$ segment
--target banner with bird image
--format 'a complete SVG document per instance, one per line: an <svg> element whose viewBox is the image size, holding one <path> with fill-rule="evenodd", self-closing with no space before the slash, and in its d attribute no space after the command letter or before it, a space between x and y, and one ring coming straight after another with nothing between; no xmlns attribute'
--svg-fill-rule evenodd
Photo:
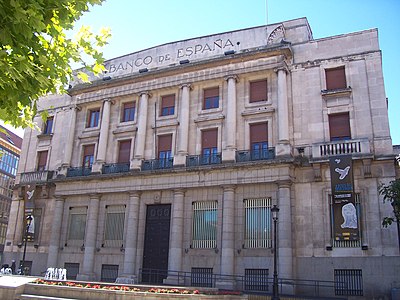
<svg viewBox="0 0 400 300"><path fill-rule="evenodd" d="M352 155L345 155L343 156L330 157L330 167L332 196L332 203L333 211L332 222L333 236L336 241L350 240L359 240L359 217L357 214L357 210L355 202L354 183L353 174Z"/></svg>

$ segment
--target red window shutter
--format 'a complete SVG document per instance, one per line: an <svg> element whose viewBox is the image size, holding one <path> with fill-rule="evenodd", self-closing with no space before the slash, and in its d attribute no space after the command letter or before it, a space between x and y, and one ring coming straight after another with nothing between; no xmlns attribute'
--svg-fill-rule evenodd
<svg viewBox="0 0 400 300"><path fill-rule="evenodd" d="M175 103L175 94L170 95L162 96L161 106L162 108L169 107L174 107Z"/></svg>
<svg viewBox="0 0 400 300"><path fill-rule="evenodd" d="M218 137L218 129L211 129L209 130L203 130L202 133L202 149L209 148L213 148L217 147Z"/></svg>
<svg viewBox="0 0 400 300"><path fill-rule="evenodd" d="M131 144L131 140L128 140L124 141L120 141L119 144L119 148L118 163L128 163L130 160L130 154Z"/></svg>
<svg viewBox="0 0 400 300"><path fill-rule="evenodd" d="M209 88L204 90L204 99L208 98L219 97L219 87L212 87L214 88Z"/></svg>
<svg viewBox="0 0 400 300"><path fill-rule="evenodd" d="M341 89L347 87L346 81L345 70L345 66L337 68L329 69L325 69L326 79L326 86L327 90Z"/></svg>
<svg viewBox="0 0 400 300"><path fill-rule="evenodd" d="M84 157L87 156L92 156L94 155L94 151L95 145L88 145L84 146Z"/></svg>
<svg viewBox="0 0 400 300"><path fill-rule="evenodd" d="M250 127L250 144L254 143L263 142L268 142L268 127L266 121L265 123L251 124Z"/></svg>
<svg viewBox="0 0 400 300"><path fill-rule="evenodd" d="M345 113L335 114L329 115L329 122L330 138L331 140L344 139L350 139L351 137L350 126L349 117L349 113L347 112Z"/></svg>
<svg viewBox="0 0 400 300"><path fill-rule="evenodd" d="M48 151L41 151L39 152L38 153L38 168L37 166L38 171L44 171L46 168L48 153Z"/></svg>
<svg viewBox="0 0 400 300"><path fill-rule="evenodd" d="M172 135L160 135L162 136L158 136L158 151L171 151L172 147Z"/></svg>
<svg viewBox="0 0 400 300"><path fill-rule="evenodd" d="M258 81L250 82L250 98L249 102L253 102L266 101L267 99L267 80L260 80Z"/></svg>

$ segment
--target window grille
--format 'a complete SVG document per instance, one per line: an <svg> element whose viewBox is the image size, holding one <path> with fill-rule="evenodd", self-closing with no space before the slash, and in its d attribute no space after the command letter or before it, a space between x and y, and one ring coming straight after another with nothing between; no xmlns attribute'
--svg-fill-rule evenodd
<svg viewBox="0 0 400 300"><path fill-rule="evenodd" d="M201 287L213 287L213 268L192 268L191 271L191 284L192 286Z"/></svg>
<svg viewBox="0 0 400 300"><path fill-rule="evenodd" d="M87 208L88 207L71 207L70 210L69 223L68 238L68 242L67 242L69 246L82 246L84 241L86 224Z"/></svg>
<svg viewBox="0 0 400 300"><path fill-rule="evenodd" d="M250 291L268 291L268 281L269 269L245 269L245 281L244 286L245 284L245 290Z"/></svg>
<svg viewBox="0 0 400 300"><path fill-rule="evenodd" d="M272 247L271 217L271 198L264 198L260 199L244 199L245 217L245 237L244 244L245 248L268 248Z"/></svg>
<svg viewBox="0 0 400 300"><path fill-rule="evenodd" d="M335 269L334 272L335 294L336 295L358 296L362 296L363 294L362 269Z"/></svg>
<svg viewBox="0 0 400 300"><path fill-rule="evenodd" d="M346 248L354 248L361 247L362 245L362 236L361 231L362 233L361 222L361 206L360 195L361 194L357 193L354 195L355 199L355 203L357 216L359 232L359 239L357 240L335 240L334 237L334 212L332 195L329 195L330 204L331 216L331 225L332 245L333 247Z"/></svg>
<svg viewBox="0 0 400 300"><path fill-rule="evenodd" d="M124 226L125 216L125 205L111 205L106 207L106 217L104 235L104 246L109 247L121 247L123 243Z"/></svg>
<svg viewBox="0 0 400 300"><path fill-rule="evenodd" d="M217 215L218 201L200 201L198 202L193 202L193 215L192 238L192 248L216 248L217 224Z"/></svg>
<svg viewBox="0 0 400 300"><path fill-rule="evenodd" d="M119 266L117 265L112 265L104 264L102 265L101 276L101 281L104 282L115 282L118 276L118 270Z"/></svg>
<svg viewBox="0 0 400 300"><path fill-rule="evenodd" d="M64 265L65 270L66 268L67 274L67 279L70 280L76 280L77 276L79 272L79 263L71 263L65 262Z"/></svg>

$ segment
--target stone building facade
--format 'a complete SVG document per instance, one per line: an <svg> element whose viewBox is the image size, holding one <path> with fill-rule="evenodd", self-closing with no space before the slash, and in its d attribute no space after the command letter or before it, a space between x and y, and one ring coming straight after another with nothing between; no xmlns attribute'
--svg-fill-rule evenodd
<svg viewBox="0 0 400 300"><path fill-rule="evenodd" d="M66 96L53 95L41 100L40 107L49 109L50 118L45 122L37 118L41 132L29 129L25 133L18 182L11 208L12 219L5 250L10 259L21 260L25 216L33 214L35 222L35 232L28 241L26 259L33 274L39 274L49 267L66 267L70 278L107 281L164 283L258 290L271 289L266 279L273 273L273 222L270 209L276 204L279 208L277 227L278 278L293 279L292 284L282 285L283 292L297 292L308 289L295 280L326 280L332 287L320 290L322 294L377 296L390 294L390 289L399 285L400 262L396 228L382 229L381 219L392 210L378 195L378 185L395 177L394 155L390 135L382 69L382 60L376 29L314 40L307 20L302 18L280 23L223 33L166 44L106 61L107 72L100 78L91 77L93 83L88 85L75 81ZM344 210L332 189L332 158L350 160L346 175L352 182L341 186L350 189L354 225L346 225L336 208Z"/></svg>

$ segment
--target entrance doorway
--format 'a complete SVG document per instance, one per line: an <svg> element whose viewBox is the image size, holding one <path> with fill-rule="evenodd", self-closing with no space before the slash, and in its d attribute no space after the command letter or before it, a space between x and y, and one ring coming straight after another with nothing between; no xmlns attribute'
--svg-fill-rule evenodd
<svg viewBox="0 0 400 300"><path fill-rule="evenodd" d="M169 242L170 227L171 205L169 204L164 204L160 205L147 205L146 221L143 258L142 275L142 282L145 283L158 284L163 283L163 279L167 278L168 268Z"/></svg>

